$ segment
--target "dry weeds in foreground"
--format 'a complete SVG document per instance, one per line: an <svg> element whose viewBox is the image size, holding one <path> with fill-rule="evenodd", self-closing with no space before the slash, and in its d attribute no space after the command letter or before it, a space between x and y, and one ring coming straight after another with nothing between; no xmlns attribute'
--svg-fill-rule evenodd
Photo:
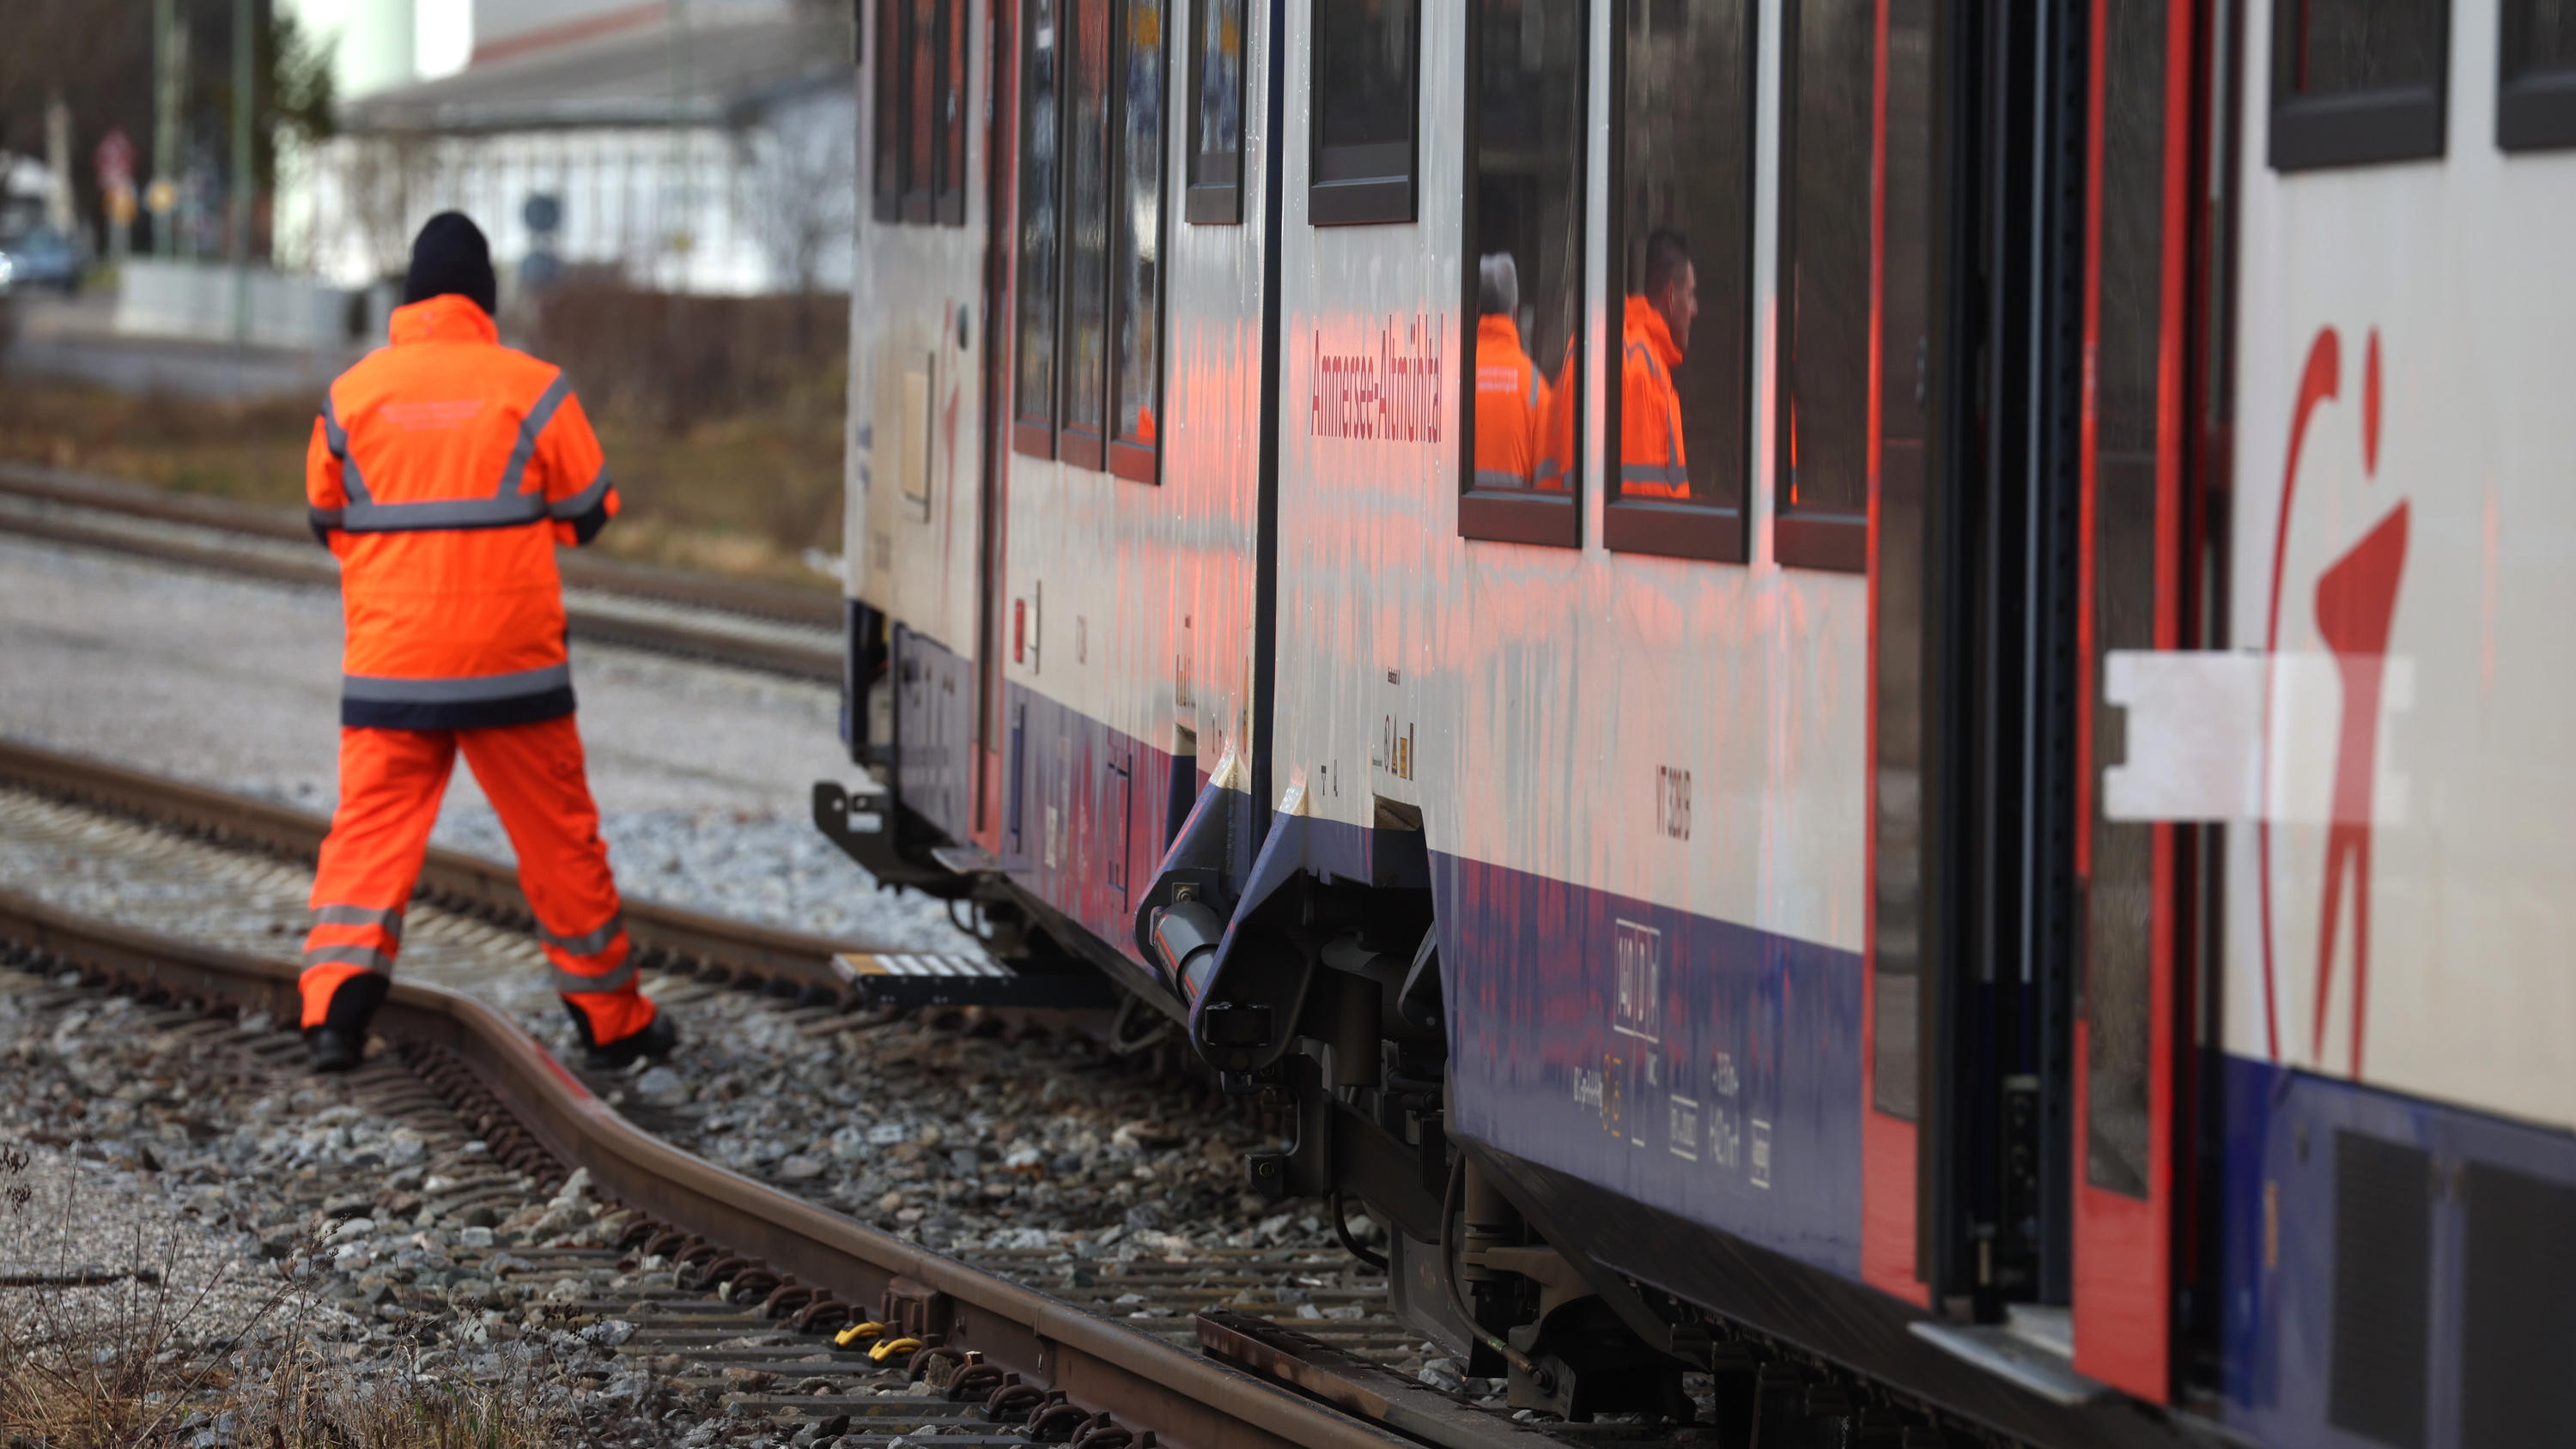
<svg viewBox="0 0 2576 1449"><path fill-rule="evenodd" d="M27 1151L0 1142L0 1270L24 1287L0 1287L0 1449L534 1449L572 1443L581 1431L562 1378L551 1361L532 1353L496 1356L498 1372L470 1378L424 1368L417 1334L357 1359L313 1331L338 1313L303 1287L320 1235L284 1261L262 1265L260 1283L241 1263L192 1253L189 1235L172 1219L137 1210L115 1249L122 1262L96 1262L98 1235L75 1230L104 1216L106 1205L82 1199L105 1192L74 1165L40 1189Z"/></svg>

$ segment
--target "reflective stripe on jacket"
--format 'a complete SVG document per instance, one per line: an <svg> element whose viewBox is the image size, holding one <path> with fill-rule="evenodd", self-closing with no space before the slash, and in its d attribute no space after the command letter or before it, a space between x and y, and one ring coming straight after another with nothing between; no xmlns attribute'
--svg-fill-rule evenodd
<svg viewBox="0 0 2576 1449"><path fill-rule="evenodd" d="M560 369L499 345L492 319L464 296L444 295L399 308L392 314L391 341L342 374L329 388L308 448L308 501L312 525L341 561L346 630L342 722L346 726L417 729L481 728L561 717L573 710L555 546L588 541L620 507L596 438Z"/></svg>
<svg viewBox="0 0 2576 1449"><path fill-rule="evenodd" d="M1523 350L1515 320L1496 314L1481 317L1477 331L1474 472L1473 487L1497 489L1528 489L1538 482L1540 430L1548 409L1550 389Z"/></svg>
<svg viewBox="0 0 2576 1449"><path fill-rule="evenodd" d="M1618 497L1680 500L1690 495L1679 400L1669 371L1682 357L1661 314L1642 296L1628 296L1624 316Z"/></svg>

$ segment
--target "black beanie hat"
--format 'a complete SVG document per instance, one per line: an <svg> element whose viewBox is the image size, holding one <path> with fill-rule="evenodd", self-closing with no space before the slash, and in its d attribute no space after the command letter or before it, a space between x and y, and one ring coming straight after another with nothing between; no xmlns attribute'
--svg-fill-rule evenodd
<svg viewBox="0 0 2576 1449"><path fill-rule="evenodd" d="M459 294L475 302L489 316L497 314L497 284L486 238L476 225L461 212L449 211L434 215L423 227L414 241L402 299L406 305L444 294Z"/></svg>

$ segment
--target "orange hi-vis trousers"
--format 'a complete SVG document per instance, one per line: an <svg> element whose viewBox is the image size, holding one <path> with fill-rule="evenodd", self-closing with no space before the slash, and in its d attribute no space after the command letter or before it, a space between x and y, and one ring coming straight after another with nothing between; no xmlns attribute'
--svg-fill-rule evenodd
<svg viewBox="0 0 2576 1449"><path fill-rule="evenodd" d="M522 889L535 915L556 988L587 1024L592 1043L605 1046L648 1026L656 1008L638 989L629 940L586 777L583 750L573 716L531 723L464 730L342 729L339 802L318 863L300 981L306 1029L325 1023L335 991L361 975L392 975L404 918L454 762L460 749L514 845Z"/></svg>

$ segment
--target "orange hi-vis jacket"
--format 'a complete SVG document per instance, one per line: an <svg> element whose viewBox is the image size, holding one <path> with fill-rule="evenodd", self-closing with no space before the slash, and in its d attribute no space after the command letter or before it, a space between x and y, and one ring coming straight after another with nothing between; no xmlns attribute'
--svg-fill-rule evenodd
<svg viewBox="0 0 2576 1449"><path fill-rule="evenodd" d="M1631 295L1625 304L1620 419L1619 497L1682 499L1690 494L1679 399L1669 370L1683 358L1663 317L1644 296Z"/></svg>
<svg viewBox="0 0 2576 1449"><path fill-rule="evenodd" d="M1549 411L1550 388L1523 350L1516 322L1508 315L1492 314L1480 318L1477 331L1473 487L1495 489L1527 489L1539 482L1541 427Z"/></svg>
<svg viewBox="0 0 2576 1449"><path fill-rule="evenodd" d="M435 730L520 724L566 716L574 710L555 546L588 541L620 507L596 437L560 369L498 344L496 325L473 301L443 294L394 311L390 345L372 352L332 383L308 447L308 503L313 529L341 560L345 624L343 726Z"/></svg>

